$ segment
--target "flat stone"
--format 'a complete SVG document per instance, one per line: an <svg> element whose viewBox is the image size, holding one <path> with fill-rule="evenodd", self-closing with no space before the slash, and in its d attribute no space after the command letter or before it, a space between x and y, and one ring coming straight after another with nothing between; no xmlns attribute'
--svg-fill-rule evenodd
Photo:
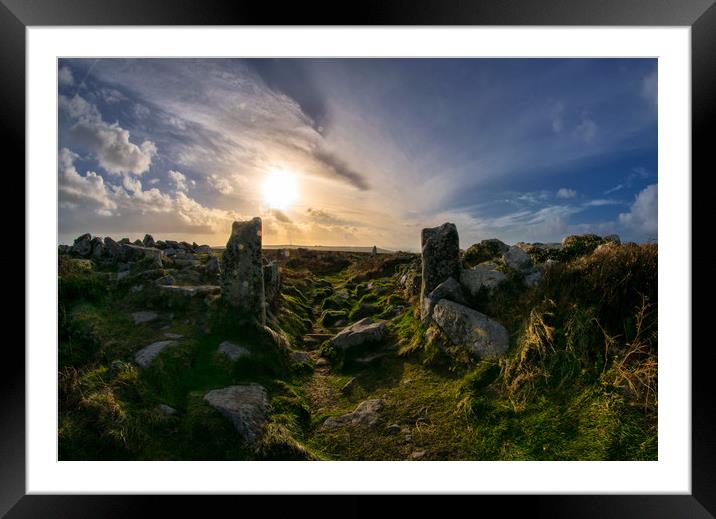
<svg viewBox="0 0 716 519"><path fill-rule="evenodd" d="M135 361L141 368L147 368L158 355L166 348L177 344L177 341L171 340L164 341L158 341L147 346L135 354Z"/></svg>
<svg viewBox="0 0 716 519"><path fill-rule="evenodd" d="M236 361L240 358L250 356L251 352L246 347L237 345L229 341L223 341L218 348L218 352L225 355L227 357L232 361Z"/></svg>
<svg viewBox="0 0 716 519"><path fill-rule="evenodd" d="M175 340L183 338L183 336L184 335L175 333L169 332L164 333L164 335L166 338Z"/></svg>
<svg viewBox="0 0 716 519"><path fill-rule="evenodd" d="M229 419L246 443L253 446L260 437L267 422L270 408L266 389L258 384L253 383L242 385L236 385L210 391L203 397L205 401L224 416Z"/></svg>
<svg viewBox="0 0 716 519"><path fill-rule="evenodd" d="M344 415L327 418L323 425L324 428L333 429L348 426L365 426L370 427L376 425L379 419L379 412L384 408L384 403L382 399L372 399L360 403L353 412Z"/></svg>
<svg viewBox="0 0 716 519"><path fill-rule="evenodd" d="M385 321L380 321L374 322L371 318L367 317L340 331L332 340L333 346L341 351L345 351L361 345L379 342L386 336L386 328Z"/></svg>
<svg viewBox="0 0 716 519"><path fill-rule="evenodd" d="M141 311L132 313L132 317L135 325L155 320L158 316L157 312L149 311Z"/></svg>

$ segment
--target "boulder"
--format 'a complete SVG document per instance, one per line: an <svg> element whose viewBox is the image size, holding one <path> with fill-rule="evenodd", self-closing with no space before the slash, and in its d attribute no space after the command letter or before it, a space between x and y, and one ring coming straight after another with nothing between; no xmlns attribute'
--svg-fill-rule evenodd
<svg viewBox="0 0 716 519"><path fill-rule="evenodd" d="M91 234L87 233L82 235L75 239L71 251L73 253L82 257L86 257L90 255L92 251L92 239Z"/></svg>
<svg viewBox="0 0 716 519"><path fill-rule="evenodd" d="M155 281L158 285L173 285L175 284L175 280L173 276L171 275L166 275L162 277L161 277Z"/></svg>
<svg viewBox="0 0 716 519"><path fill-rule="evenodd" d="M180 248L181 248L187 251L191 251L193 250L193 246L187 242L185 241L181 241L179 244Z"/></svg>
<svg viewBox="0 0 716 519"><path fill-rule="evenodd" d="M621 242L620 237L616 234L611 234L603 237L603 241L613 243L619 245L621 244Z"/></svg>
<svg viewBox="0 0 716 519"><path fill-rule="evenodd" d="M166 348L177 344L177 341L173 340L166 340L164 341L159 341L151 344L142 349L135 354L135 361L141 368L147 368L159 354Z"/></svg>
<svg viewBox="0 0 716 519"><path fill-rule="evenodd" d="M250 350L243 346L240 346L229 341L223 341L219 346L217 352L224 355L232 361L235 361L243 357L250 356Z"/></svg>
<svg viewBox="0 0 716 519"><path fill-rule="evenodd" d="M143 240L137 239L133 242L134 245L142 247L144 245L142 241Z"/></svg>
<svg viewBox="0 0 716 519"><path fill-rule="evenodd" d="M210 391L203 397L205 401L225 417L230 420L245 442L250 445L254 445L260 437L268 420L268 415L270 408L266 389L259 384L251 383L252 384L236 385Z"/></svg>
<svg viewBox="0 0 716 519"><path fill-rule="evenodd" d="M223 296L227 303L235 307L240 313L251 316L265 325L266 315L262 258L262 220L257 217L247 221L235 221L232 226L232 232L222 256L222 266L221 287Z"/></svg>
<svg viewBox="0 0 716 519"><path fill-rule="evenodd" d="M209 254L212 252L212 248L208 245L201 245L196 247L195 251L196 253L205 254Z"/></svg>
<svg viewBox="0 0 716 519"><path fill-rule="evenodd" d="M118 258L120 251L120 245L110 237L105 237L104 242L105 250L106 254L109 258L114 260Z"/></svg>
<svg viewBox="0 0 716 519"><path fill-rule="evenodd" d="M173 248L175 249L179 247L179 243L177 241L171 240L165 240L166 247L169 248Z"/></svg>
<svg viewBox="0 0 716 519"><path fill-rule="evenodd" d="M156 244L154 238L149 234L145 234L145 235L142 241L143 246L148 247L152 247L152 248L156 247Z"/></svg>
<svg viewBox="0 0 716 519"><path fill-rule="evenodd" d="M489 291L493 290L502 283L507 280L507 276L502 272L497 269L497 264L490 262L484 262L471 269L463 269L460 274L460 282L463 288L473 297L477 296L480 290L484 288Z"/></svg>
<svg viewBox="0 0 716 519"><path fill-rule="evenodd" d="M72 247L68 245L63 244L59 244L61 245L58 245L58 253L61 254L69 254L71 251Z"/></svg>
<svg viewBox="0 0 716 519"><path fill-rule="evenodd" d="M322 426L327 429L333 429L348 426L363 426L370 427L376 425L380 418L379 413L384 407L384 403L382 399L374 399L361 402L353 412L344 415L327 418Z"/></svg>
<svg viewBox="0 0 716 519"><path fill-rule="evenodd" d="M495 237L490 239L486 239L476 244L471 245L465 252L463 259L467 267L471 267L496 258L500 256L509 250L509 246Z"/></svg>
<svg viewBox="0 0 716 519"><path fill-rule="evenodd" d="M426 299L421 306L421 318L423 321L427 320L431 317L434 306L437 302L443 299L448 299L455 302L463 304L467 304L460 283L450 276L449 278L437 286L426 298Z"/></svg>
<svg viewBox="0 0 716 519"><path fill-rule="evenodd" d="M374 321L370 318L366 317L339 332L331 341L332 345L337 349L344 352L355 347L379 342L383 340L386 334L386 328L385 321Z"/></svg>
<svg viewBox="0 0 716 519"><path fill-rule="evenodd" d="M277 261L271 261L263 267L265 299L267 306L271 307L275 306L280 293L281 279L279 265Z"/></svg>
<svg viewBox="0 0 716 519"><path fill-rule="evenodd" d="M172 416L177 414L177 410L174 408L165 404L159 404L157 407L159 411L163 414L167 416Z"/></svg>
<svg viewBox="0 0 716 519"><path fill-rule="evenodd" d="M98 237L94 237L91 241L91 256L95 259L101 259L105 253L105 249L104 244L102 239Z"/></svg>
<svg viewBox="0 0 716 519"><path fill-rule="evenodd" d="M193 285L189 286L175 285L160 285L159 288L161 293L166 295L183 297L188 298L200 297L219 294L221 290L219 286L211 285Z"/></svg>
<svg viewBox="0 0 716 519"><path fill-rule="evenodd" d="M530 269L534 266L532 260L528 253L521 248L516 246L511 246L502 256L503 262L509 267L519 271L525 271Z"/></svg>
<svg viewBox="0 0 716 519"><path fill-rule="evenodd" d="M159 240L155 242L155 247L159 249L163 250L166 248L166 244L164 241L160 240Z"/></svg>
<svg viewBox="0 0 716 519"><path fill-rule="evenodd" d="M432 318L453 344L465 346L474 354L482 358L498 356L506 352L509 346L509 336L507 330L498 322L475 310L449 300L443 299L434 306Z"/></svg>
<svg viewBox="0 0 716 519"><path fill-rule="evenodd" d="M539 269L535 269L534 271L525 275L525 282L528 287L533 287L537 285L541 279L543 273Z"/></svg>
<svg viewBox="0 0 716 519"><path fill-rule="evenodd" d="M451 223L445 223L437 228L426 228L422 230L421 238L422 268L422 280L420 298L422 304L428 294L449 277L458 278L460 273L460 263L459 238L455 224Z"/></svg>

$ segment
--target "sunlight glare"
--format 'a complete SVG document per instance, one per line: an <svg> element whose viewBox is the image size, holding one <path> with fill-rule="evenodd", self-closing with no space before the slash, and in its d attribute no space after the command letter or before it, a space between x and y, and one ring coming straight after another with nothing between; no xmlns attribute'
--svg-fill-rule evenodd
<svg viewBox="0 0 716 519"><path fill-rule="evenodd" d="M298 197L298 189L296 179L293 173L283 170L272 171L262 184L262 194L265 202L271 209L286 210Z"/></svg>

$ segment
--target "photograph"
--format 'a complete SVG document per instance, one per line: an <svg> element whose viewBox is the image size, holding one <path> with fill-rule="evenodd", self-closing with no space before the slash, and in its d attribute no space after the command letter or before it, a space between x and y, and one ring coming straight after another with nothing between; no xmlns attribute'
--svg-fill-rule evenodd
<svg viewBox="0 0 716 519"><path fill-rule="evenodd" d="M58 461L162 460L447 461L658 461L658 58L308 58L184 58L58 57L57 62L57 352L57 401Z"/></svg>

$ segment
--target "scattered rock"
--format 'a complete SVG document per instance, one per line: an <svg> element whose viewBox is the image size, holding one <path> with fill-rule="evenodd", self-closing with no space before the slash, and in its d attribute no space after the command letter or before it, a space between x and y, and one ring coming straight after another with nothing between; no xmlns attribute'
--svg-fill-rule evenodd
<svg viewBox="0 0 716 519"><path fill-rule="evenodd" d="M410 458L412 460L418 460L423 459L426 453L425 451L415 451L411 453Z"/></svg>
<svg viewBox="0 0 716 519"><path fill-rule="evenodd" d="M467 304L462 291L462 287L453 277L449 277L441 283L431 292L428 295L421 306L421 320L426 321L430 319L435 304L442 299L447 299L462 304Z"/></svg>
<svg viewBox="0 0 716 519"><path fill-rule="evenodd" d="M224 341L219 345L218 350L219 353L224 355L230 359L231 361L235 361L243 357L251 356L250 350L243 346L237 345L229 341Z"/></svg>
<svg viewBox="0 0 716 519"><path fill-rule="evenodd" d="M177 410L174 408L165 404L159 404L157 407L159 411L163 414L167 416L172 416L177 414Z"/></svg>
<svg viewBox="0 0 716 519"><path fill-rule="evenodd" d="M335 348L344 352L349 349L366 344L380 342L386 336L386 328L385 321L380 321L374 322L371 318L366 317L339 332L332 340L332 343Z"/></svg>
<svg viewBox="0 0 716 519"><path fill-rule="evenodd" d="M132 293L136 293L141 292L144 288L144 286L142 285L135 285L131 287L130 290Z"/></svg>
<svg viewBox="0 0 716 519"><path fill-rule="evenodd" d="M122 243L119 250L118 259L124 262L132 261L133 262L140 261L146 258L149 258L151 267L159 269L163 268L162 256L163 258L163 252L159 249L146 247L124 243Z"/></svg>
<svg viewBox="0 0 716 519"><path fill-rule="evenodd" d="M177 285L160 285L159 288L162 293L175 295L190 298L219 294L221 291L220 287L213 285L183 286Z"/></svg>
<svg viewBox="0 0 716 519"><path fill-rule="evenodd" d="M206 265L206 273L213 278L220 275L220 265L217 257L212 255L209 258Z"/></svg>
<svg viewBox="0 0 716 519"><path fill-rule="evenodd" d="M129 270L123 270L125 271L120 271L118 272L116 277L117 281L119 281L123 279L129 275L130 274Z"/></svg>
<svg viewBox="0 0 716 519"><path fill-rule="evenodd" d="M519 271L523 271L531 269L534 266L531 258L528 253L516 246L511 246L509 250L502 255L502 259L507 266Z"/></svg>
<svg viewBox="0 0 716 519"><path fill-rule="evenodd" d="M621 243L620 237L616 234L611 234L603 237L604 242L610 242L615 244L620 245Z"/></svg>
<svg viewBox="0 0 716 519"><path fill-rule="evenodd" d="M175 284L175 280L173 276L171 275L166 275L156 280L157 285L173 285Z"/></svg>
<svg viewBox="0 0 716 519"><path fill-rule="evenodd" d="M183 336L184 335L170 332L165 332L164 335L166 338L171 339L177 340L183 338Z"/></svg>
<svg viewBox="0 0 716 519"><path fill-rule="evenodd" d="M90 242L91 246L91 251L90 255L96 259L100 259L105 255L105 249L104 244L102 239L98 237L94 237Z"/></svg>
<svg viewBox="0 0 716 519"><path fill-rule="evenodd" d="M135 361L141 368L147 368L158 355L166 348L177 344L177 341L171 340L167 340L165 341L160 341L153 343L137 352L135 355Z"/></svg>
<svg viewBox="0 0 716 519"><path fill-rule="evenodd" d="M300 364L309 364L313 361L310 356L307 352L303 351L293 351L290 355L290 359L294 362Z"/></svg>
<svg viewBox="0 0 716 519"><path fill-rule="evenodd" d="M506 352L509 345L509 336L506 329L498 322L475 310L459 304L444 299L436 304L433 313L433 320L447 336L453 344L466 346L472 352L482 358L497 356Z"/></svg>
<svg viewBox="0 0 716 519"><path fill-rule="evenodd" d="M352 377L351 379L347 381L341 389L340 391L343 395L347 395L351 393L357 384L357 379L356 377Z"/></svg>
<svg viewBox="0 0 716 519"><path fill-rule="evenodd" d="M397 424L391 424L386 428L386 432L389 434L399 434L401 431L401 427Z"/></svg>
<svg viewBox="0 0 716 519"><path fill-rule="evenodd" d="M455 224L451 223L445 223L439 227L423 229L421 235L422 257L422 280L420 301L422 306L428 294L449 277L458 278L460 273L459 238Z"/></svg>
<svg viewBox="0 0 716 519"><path fill-rule="evenodd" d="M384 402L380 399L372 399L360 403L353 412L339 416L327 418L323 425L324 428L331 429L347 426L366 426L370 427L376 425L380 418L378 413L384 408Z"/></svg>
<svg viewBox="0 0 716 519"><path fill-rule="evenodd" d="M265 324L266 315L262 258L262 220L257 217L247 221L235 221L232 225L232 232L222 256L222 270L221 287L223 296L227 302L239 310L239 312L256 318L261 324Z"/></svg>
<svg viewBox="0 0 716 519"><path fill-rule="evenodd" d="M212 253L212 248L208 245L200 245L194 250L198 253L203 254L208 254Z"/></svg>
<svg viewBox="0 0 716 519"><path fill-rule="evenodd" d="M204 396L204 400L211 406L231 421L236 429L247 444L254 445L261 435L267 422L270 408L266 389L258 384L252 383L243 385L237 385L210 391Z"/></svg>
<svg viewBox="0 0 716 519"><path fill-rule="evenodd" d="M330 363L326 358L320 357L316 362L316 366L321 367L329 366L331 364Z"/></svg>
<svg viewBox="0 0 716 519"><path fill-rule="evenodd" d="M144 247L155 247L156 245L154 238L149 234L145 234L144 239L143 237L142 243Z"/></svg>
<svg viewBox="0 0 716 519"><path fill-rule="evenodd" d="M135 312L131 314L135 325L155 320L158 316L157 312L149 311L138 311L140 312Z"/></svg>
<svg viewBox="0 0 716 519"><path fill-rule="evenodd" d="M490 291L495 289L502 283L507 280L507 276L502 272L497 269L497 265L492 262L484 262L471 269L463 269L460 274L460 282L463 288L473 297L477 296L480 290L484 288Z"/></svg>

